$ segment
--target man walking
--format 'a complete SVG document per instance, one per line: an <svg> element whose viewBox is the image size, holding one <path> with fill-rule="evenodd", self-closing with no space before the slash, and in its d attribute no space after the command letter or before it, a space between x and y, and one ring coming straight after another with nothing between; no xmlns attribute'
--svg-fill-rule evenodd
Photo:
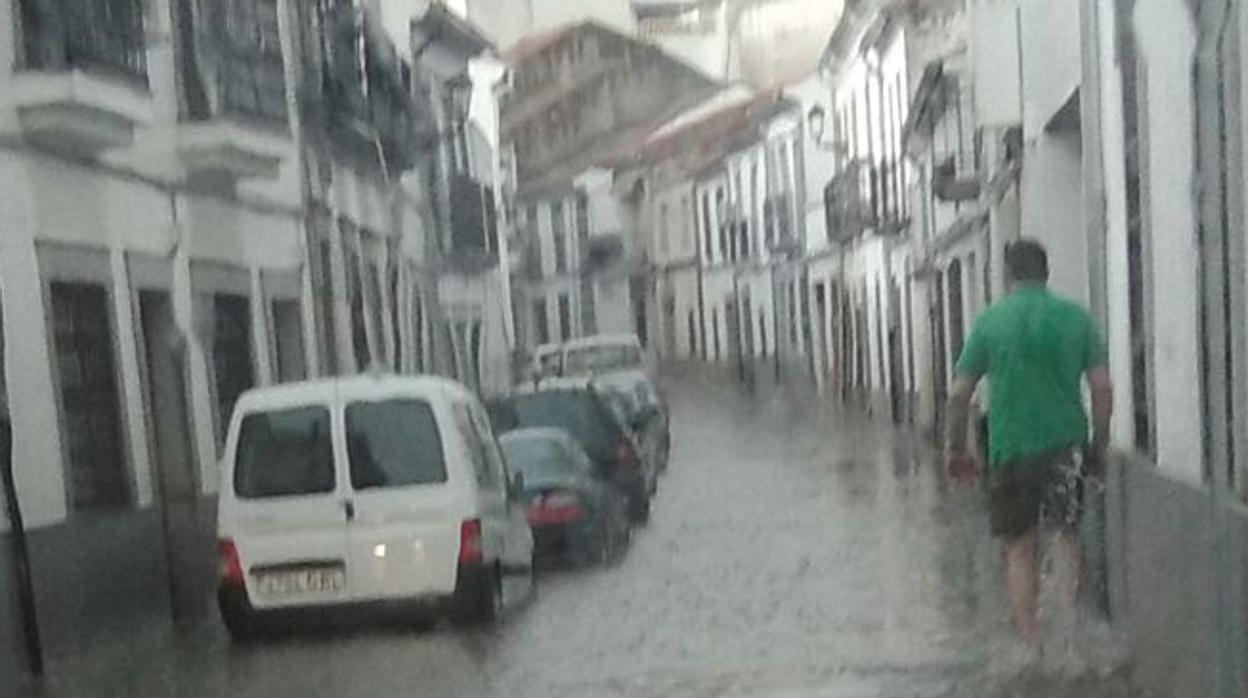
<svg viewBox="0 0 1248 698"><path fill-rule="evenodd" d="M988 444L989 509L992 533L1003 541L1007 588L1016 629L1037 659L1042 654L1043 636L1037 615L1038 577L1037 534L1042 527L1055 533L1051 554L1065 574L1061 596L1069 618L1076 619L1081 557L1078 532L1085 475L1099 476L1103 467L1112 405L1112 393L1104 341L1086 310L1047 291L1048 265L1045 249L1036 241L1020 240L1005 247L1005 268L1009 293L979 317L958 360L949 404L946 467L954 479L965 479L976 469L966 447L968 407L977 382L986 375L989 379ZM1082 383L1085 376L1091 392L1092 440L1084 408Z"/></svg>

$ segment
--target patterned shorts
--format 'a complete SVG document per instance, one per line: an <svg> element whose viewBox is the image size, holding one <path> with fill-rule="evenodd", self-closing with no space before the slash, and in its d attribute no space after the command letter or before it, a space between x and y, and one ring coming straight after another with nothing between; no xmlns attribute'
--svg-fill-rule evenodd
<svg viewBox="0 0 1248 698"><path fill-rule="evenodd" d="M990 478L990 522L993 535L1006 538L1017 538L1042 525L1053 528L1070 529L1078 525L1082 511L1084 480L1084 463L1081 449L1063 448L1031 459L1003 464L992 471Z"/></svg>

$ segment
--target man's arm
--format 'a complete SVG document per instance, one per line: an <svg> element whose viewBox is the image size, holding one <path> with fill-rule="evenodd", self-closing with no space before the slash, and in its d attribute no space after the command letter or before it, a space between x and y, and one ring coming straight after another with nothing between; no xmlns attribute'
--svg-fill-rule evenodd
<svg viewBox="0 0 1248 698"><path fill-rule="evenodd" d="M1110 427L1113 405L1113 387L1107 365L1102 364L1088 368L1086 375L1091 395L1091 412L1093 435L1091 446L1092 456L1103 463L1109 443Z"/></svg>
<svg viewBox="0 0 1248 698"><path fill-rule="evenodd" d="M966 441L970 404L977 380L966 376L959 375L955 378L947 404L948 423L945 438L946 451L950 454L967 454Z"/></svg>

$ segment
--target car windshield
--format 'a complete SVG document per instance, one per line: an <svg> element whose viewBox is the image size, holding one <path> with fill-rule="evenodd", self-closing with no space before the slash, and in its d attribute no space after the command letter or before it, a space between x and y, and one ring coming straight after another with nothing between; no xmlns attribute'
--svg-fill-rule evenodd
<svg viewBox="0 0 1248 698"><path fill-rule="evenodd" d="M514 411L519 427L559 427L567 430L595 460L604 460L610 457L611 450L618 428L613 422L610 414L604 411L593 394L587 391L560 390L539 392L514 398Z"/></svg>
<svg viewBox="0 0 1248 698"><path fill-rule="evenodd" d="M555 438L543 436L521 436L513 434L500 439L500 445L510 468L515 472L522 473L527 486L532 487L555 483L564 482L576 475L577 471L570 455Z"/></svg>
<svg viewBox="0 0 1248 698"><path fill-rule="evenodd" d="M428 403L418 400L391 400L382 402L358 402L347 407L346 414L347 444L352 487L357 490L375 488L421 485L445 482L447 478L441 438L436 419Z"/></svg>
<svg viewBox="0 0 1248 698"><path fill-rule="evenodd" d="M609 344L568 350L564 356L563 372L567 375L575 375L588 372L610 370L635 367L641 364L641 353L637 347L629 344Z"/></svg>
<svg viewBox="0 0 1248 698"><path fill-rule="evenodd" d="M335 479L330 431L329 411L323 407L304 407L285 410L247 414L240 425L233 482L235 492L239 497L251 499L295 496L328 493L334 489Z"/></svg>

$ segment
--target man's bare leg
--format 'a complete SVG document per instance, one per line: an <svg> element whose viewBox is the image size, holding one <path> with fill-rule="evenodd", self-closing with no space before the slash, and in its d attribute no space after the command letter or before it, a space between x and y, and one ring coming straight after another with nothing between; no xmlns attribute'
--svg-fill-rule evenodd
<svg viewBox="0 0 1248 698"><path fill-rule="evenodd" d="M1078 530L1071 528L1065 528L1055 533L1053 537L1051 553L1055 567L1055 580L1057 584L1057 593L1065 626L1064 630L1069 633L1074 632L1080 619L1079 612L1079 597L1081 586L1082 564L1082 552Z"/></svg>
<svg viewBox="0 0 1248 698"><path fill-rule="evenodd" d="M1038 579L1036 564L1037 535L1035 529L1005 542L1006 582L1014 617L1015 628L1030 648L1038 654L1042 651L1043 641L1037 613Z"/></svg>

